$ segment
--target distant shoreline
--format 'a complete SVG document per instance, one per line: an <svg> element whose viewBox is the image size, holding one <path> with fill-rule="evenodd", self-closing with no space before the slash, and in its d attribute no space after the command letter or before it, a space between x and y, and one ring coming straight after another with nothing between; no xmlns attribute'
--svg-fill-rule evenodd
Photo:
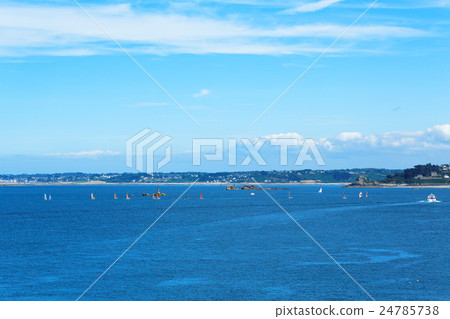
<svg viewBox="0 0 450 319"><path fill-rule="evenodd" d="M189 185L193 184L188 182L172 183L167 183L163 182L157 183L113 183L99 182L83 182L79 183L73 182L46 183L4 183L0 184L0 186L74 186L78 185L83 186L94 186L99 185L103 186L112 185L153 185L157 186L164 185ZM237 183L230 183L208 182L198 182L194 185L206 185L217 186L240 185L284 185L282 186L293 185L297 186L300 185L316 185L320 186L329 185L340 185L344 186L349 184L347 183L302 183L298 182L294 183L256 183L253 181L249 182Z"/></svg>
<svg viewBox="0 0 450 319"><path fill-rule="evenodd" d="M450 188L450 185L378 185L354 186L349 186L351 183L314 183L310 182L306 183L297 182L293 183L264 183L247 182L243 183L236 183L236 185L258 185L256 184L267 186L279 185L288 186L314 186L312 185L321 186L340 186L348 188L415 188L419 189L424 188ZM94 181L96 182L88 182L76 183L70 182L48 183L4 183L0 184L0 187L5 187L12 186L10 187L31 186L109 186L118 186L123 185L136 186L140 185L145 186L158 186L167 185L172 186L181 185L179 186L187 185L191 185L192 183L185 182L181 183L166 183L162 182L158 183L112 183L100 182ZM235 183L228 183L198 182L194 185L211 186L227 186Z"/></svg>
<svg viewBox="0 0 450 319"><path fill-rule="evenodd" d="M428 188L450 188L450 184L440 185L437 184L431 185L391 185L385 184L387 185L377 185L357 186L346 186L346 188L411 188L415 189ZM351 184L347 184L345 185L349 185Z"/></svg>

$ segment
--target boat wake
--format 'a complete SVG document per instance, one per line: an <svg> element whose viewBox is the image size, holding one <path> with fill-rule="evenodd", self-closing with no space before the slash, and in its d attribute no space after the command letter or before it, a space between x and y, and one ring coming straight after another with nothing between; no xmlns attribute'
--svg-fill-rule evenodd
<svg viewBox="0 0 450 319"><path fill-rule="evenodd" d="M423 200L418 202L423 203L440 203L443 202L438 200L434 201Z"/></svg>

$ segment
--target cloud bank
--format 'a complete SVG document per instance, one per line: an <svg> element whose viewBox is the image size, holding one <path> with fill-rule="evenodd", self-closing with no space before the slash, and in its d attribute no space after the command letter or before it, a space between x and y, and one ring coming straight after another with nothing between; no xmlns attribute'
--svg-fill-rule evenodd
<svg viewBox="0 0 450 319"><path fill-rule="evenodd" d="M138 11L128 4L120 5L98 5L85 7L88 11L114 38L131 52L141 54L175 54L179 53L200 54L212 53L229 54L264 54L268 55L305 54L320 52L326 47L346 29L347 25L330 22L286 25L282 19L271 25L253 22L241 16L219 17L202 13L188 14L141 9ZM77 7L57 4L41 6L22 4L8 3L0 5L0 56L19 56L40 55L63 56L80 56L113 54L121 52L99 26ZM350 40L380 41L390 38L408 38L430 36L428 32L415 28L390 24L356 25L344 38ZM328 0L308 4L311 11L338 1ZM350 45L347 50L359 51ZM307 10L306 3L301 10Z"/></svg>
<svg viewBox="0 0 450 319"><path fill-rule="evenodd" d="M373 150L384 150L402 152L420 152L430 150L450 150L450 124L445 124L434 126L425 130L408 132L404 131L397 131L365 135L360 132L342 132L332 137L321 137L315 140L318 145L329 151L341 152L342 151ZM272 140L293 139L297 139L300 146L304 140L303 136L297 133L282 133L263 136L262 138Z"/></svg>

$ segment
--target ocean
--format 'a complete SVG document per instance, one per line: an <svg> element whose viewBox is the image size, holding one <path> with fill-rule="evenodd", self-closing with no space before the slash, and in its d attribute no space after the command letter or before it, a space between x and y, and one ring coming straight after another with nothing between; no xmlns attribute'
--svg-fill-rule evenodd
<svg viewBox="0 0 450 319"><path fill-rule="evenodd" d="M269 190L270 195L302 226L304 231L263 191L229 191L225 191L225 186L209 186L195 185L82 296L80 300L369 300L369 293L375 300L448 300L450 296L449 259L450 189L344 189L339 186L323 186L323 193L318 193L320 186L282 185L289 190ZM155 193L156 185L126 185L84 186L38 186L0 187L0 300L75 300L187 189L187 185L171 186L161 184L160 191L169 194L159 200L141 196L141 193ZM304 232L306 231L353 277L357 284ZM441 202L436 203L423 202L432 191ZM369 193L369 198L357 198L360 191ZM51 194L52 200L43 201L44 194ZM129 200L125 200L126 193L135 195ZM344 190L348 199L342 200ZM96 200L89 199L92 192ZM116 192L118 200L112 199Z"/></svg>

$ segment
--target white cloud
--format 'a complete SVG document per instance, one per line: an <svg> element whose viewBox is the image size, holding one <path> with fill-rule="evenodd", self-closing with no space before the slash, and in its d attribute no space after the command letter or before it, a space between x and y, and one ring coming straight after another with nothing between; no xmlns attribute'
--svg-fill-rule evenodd
<svg viewBox="0 0 450 319"><path fill-rule="evenodd" d="M342 2L344 0L321 0L319 1L311 2L302 4L294 8L283 11L282 13L291 14L297 13L312 12L322 10L336 3Z"/></svg>
<svg viewBox="0 0 450 319"><path fill-rule="evenodd" d="M340 132L336 137L336 139L343 142L357 140L362 139L363 137L362 133L358 132Z"/></svg>
<svg viewBox="0 0 450 319"><path fill-rule="evenodd" d="M107 150L108 151L98 150L94 150L92 151L68 152L69 153L57 153L47 154L45 155L51 157L72 158L96 158L102 156L113 156L120 155L120 152L115 152Z"/></svg>
<svg viewBox="0 0 450 319"><path fill-rule="evenodd" d="M339 149L345 149L362 147L366 148L381 149L387 149L401 151L443 150L450 149L450 143L447 142L450 140L450 125L437 125L422 131L399 131L387 132L375 135L369 135L365 136L357 131L352 134L346 133L339 133L331 143Z"/></svg>
<svg viewBox="0 0 450 319"><path fill-rule="evenodd" d="M291 133L286 133L274 134L263 136L261 137L264 139L277 141L288 140L295 140L299 142L299 143L303 143L304 139L304 137L297 133L293 132Z"/></svg>
<svg viewBox="0 0 450 319"><path fill-rule="evenodd" d="M381 134L378 137L379 142L379 146L386 147L394 147L392 148L406 147L413 148L419 146L424 138L425 132L421 131L405 132L397 131L389 132Z"/></svg>
<svg viewBox="0 0 450 319"><path fill-rule="evenodd" d="M440 138L447 141L448 140L450 140L450 124L446 124L444 125L436 125L433 127L428 129L427 132L438 138Z"/></svg>
<svg viewBox="0 0 450 319"><path fill-rule="evenodd" d="M369 146L374 147L378 144L379 138L375 135L369 135L365 137L364 136L364 140Z"/></svg>
<svg viewBox="0 0 450 319"><path fill-rule="evenodd" d="M204 14L188 15L140 10L135 10L129 5L98 5L85 7L114 38L125 46L130 52L158 54L184 53L199 54L211 53L234 54L300 54L322 52L328 43L318 44L317 38L336 38L348 26L332 23L293 25L283 25L281 21L273 27L262 25L253 25L248 21L235 16L226 18L211 17ZM48 5L42 6L9 3L0 5L0 55L7 56L47 55L74 56L108 54L117 53L121 51L96 24L85 13L75 6ZM392 25L355 26L345 37L350 39L378 40L382 38L424 37L430 35L423 30ZM356 47L348 46L339 49L359 51ZM296 38L304 38L303 42Z"/></svg>
<svg viewBox="0 0 450 319"><path fill-rule="evenodd" d="M450 124L436 125L423 131L396 131L377 134L365 135L360 132L342 132L331 138L321 137L315 139L317 145L329 151L340 151L373 150L386 150L402 152L419 152L429 150L450 150ZM295 138L302 142L304 140L303 136L295 132L293 133L286 133L263 136L263 138L270 139ZM299 145L303 144L300 142Z"/></svg>
<svg viewBox="0 0 450 319"><path fill-rule="evenodd" d="M194 94L193 96L196 98L208 95L211 93L208 89L201 89L199 93Z"/></svg>
<svg viewBox="0 0 450 319"><path fill-rule="evenodd" d="M325 149L330 151L334 149L334 147L332 143L329 139L322 137L323 138L319 138L317 142L316 140L317 145L324 147Z"/></svg>
<svg viewBox="0 0 450 319"><path fill-rule="evenodd" d="M261 138L276 142L278 144L285 144L290 145L294 144L292 143L294 140L297 144L299 146L303 145L305 141L305 137L295 132L290 132L292 133L286 133L274 134L263 136ZM316 140L315 141L316 144L323 147L328 150L332 150L333 146L329 139L323 137Z"/></svg>

